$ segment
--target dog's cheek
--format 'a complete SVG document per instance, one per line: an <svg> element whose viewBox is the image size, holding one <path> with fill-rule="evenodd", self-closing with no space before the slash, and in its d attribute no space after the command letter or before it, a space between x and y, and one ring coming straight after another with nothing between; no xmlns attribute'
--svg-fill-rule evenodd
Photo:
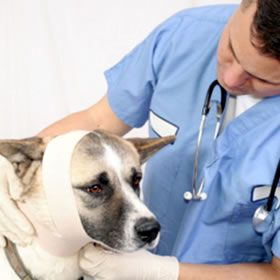
<svg viewBox="0 0 280 280"><path fill-rule="evenodd" d="M79 189L74 189L74 194L79 213L82 215L86 215L89 211L91 211L104 205L105 202L111 198L113 194L113 190L107 190L104 193L95 195L93 193L92 195L83 190Z"/></svg>
<svg viewBox="0 0 280 280"><path fill-rule="evenodd" d="M115 202L111 201L110 203L106 203L100 208L98 212L103 213L98 217L89 219L88 217L82 216L81 218L83 226L88 235L92 238L103 243L108 246L114 249L121 250L125 247L126 239L126 231L125 227L127 218L127 205L120 201Z"/></svg>

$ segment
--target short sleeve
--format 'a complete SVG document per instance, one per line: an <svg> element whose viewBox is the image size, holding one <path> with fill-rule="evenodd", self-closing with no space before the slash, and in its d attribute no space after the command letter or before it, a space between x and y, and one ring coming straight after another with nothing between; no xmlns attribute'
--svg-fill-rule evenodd
<svg viewBox="0 0 280 280"><path fill-rule="evenodd" d="M167 54L170 43L170 39L176 31L178 25L180 24L181 20L179 16L173 16L157 28L141 43L130 53L123 58L118 64L105 72L105 76L108 84L108 97L110 106L116 115L125 123L132 127L141 127L147 121L149 113L149 109L152 96L157 83L158 75L161 66Z"/></svg>

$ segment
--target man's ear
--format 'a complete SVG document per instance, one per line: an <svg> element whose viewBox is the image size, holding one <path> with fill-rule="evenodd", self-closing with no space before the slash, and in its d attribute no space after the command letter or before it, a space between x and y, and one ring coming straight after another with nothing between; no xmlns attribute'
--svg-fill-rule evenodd
<svg viewBox="0 0 280 280"><path fill-rule="evenodd" d="M140 160L142 165L145 162L158 151L167 145L174 142L176 138L175 136L166 136L168 137L154 138L132 138L124 139L130 142L135 146L137 150L140 155Z"/></svg>
<svg viewBox="0 0 280 280"><path fill-rule="evenodd" d="M0 154L9 160L12 164L14 166L15 172L19 177L23 177L33 161L41 161L44 153L44 151L48 141L46 138L34 137L20 140L0 140Z"/></svg>

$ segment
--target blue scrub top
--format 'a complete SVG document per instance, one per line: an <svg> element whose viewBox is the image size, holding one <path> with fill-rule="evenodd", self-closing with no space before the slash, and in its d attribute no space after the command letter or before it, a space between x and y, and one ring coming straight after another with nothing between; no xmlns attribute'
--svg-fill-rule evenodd
<svg viewBox="0 0 280 280"><path fill-rule="evenodd" d="M161 150L148 162L143 185L144 199L149 208L156 214L162 227L160 243L154 252L163 255L175 255L182 262L219 264L241 262L270 262L272 253L280 257L279 223L276 218L280 215L277 209L270 214L275 221L263 235L257 234L252 227L252 217L256 208L265 202L268 195L262 186L271 184L280 153L280 135L279 120L280 96L265 99L230 122L217 140L213 142L213 136L216 123L215 109L211 110L207 119L200 151L198 171L198 183L205 177L205 191L209 198L205 201L185 201L183 197L185 191L192 191L192 175L194 164L194 156L203 103L209 85L216 77L217 62L216 57L218 43L225 25L237 6L233 5L218 5L185 10L178 13L163 23L117 65L105 72L108 84L108 95L110 106L119 118L132 127L140 127L149 119L149 131L151 137L158 137L170 134L178 135L176 142ZM212 98L213 102L220 99L217 91Z"/></svg>

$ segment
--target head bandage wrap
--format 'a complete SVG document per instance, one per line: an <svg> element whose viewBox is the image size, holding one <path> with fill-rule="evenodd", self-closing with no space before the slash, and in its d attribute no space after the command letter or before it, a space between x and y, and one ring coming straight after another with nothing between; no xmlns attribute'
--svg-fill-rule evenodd
<svg viewBox="0 0 280 280"><path fill-rule="evenodd" d="M56 227L57 233L50 232L47 228L41 225L33 218L31 213L21 205L24 211L31 220L37 231L40 246L51 254L59 256L69 256L77 253L79 249L89 242L95 241L89 237L83 228L76 205L71 182L71 160L74 149L77 144L89 131L73 131L56 137L47 145L43 158L42 169L43 183L48 205L49 212Z"/></svg>

